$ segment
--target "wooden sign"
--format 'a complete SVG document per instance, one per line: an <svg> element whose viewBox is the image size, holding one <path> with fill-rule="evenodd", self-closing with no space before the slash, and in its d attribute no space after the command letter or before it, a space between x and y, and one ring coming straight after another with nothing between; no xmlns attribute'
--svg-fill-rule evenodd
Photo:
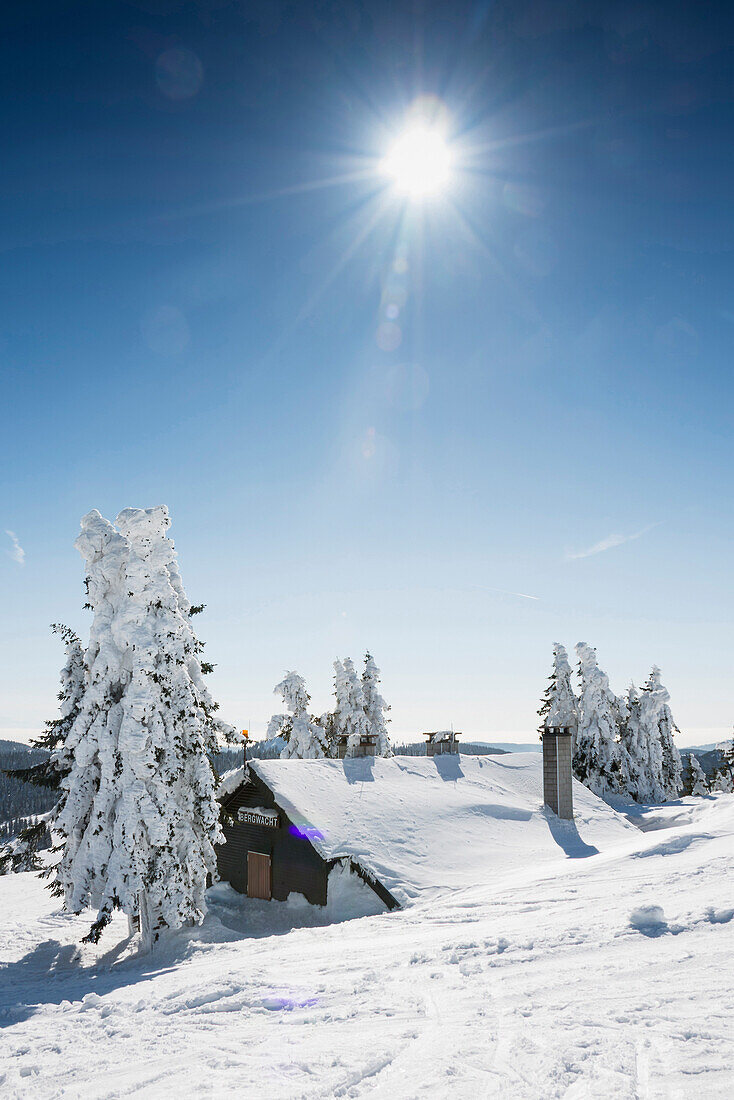
<svg viewBox="0 0 734 1100"><path fill-rule="evenodd" d="M241 823L265 827L274 828L278 828L279 824L279 816L277 811L273 810L256 808L257 809L241 808L238 813L238 818Z"/></svg>

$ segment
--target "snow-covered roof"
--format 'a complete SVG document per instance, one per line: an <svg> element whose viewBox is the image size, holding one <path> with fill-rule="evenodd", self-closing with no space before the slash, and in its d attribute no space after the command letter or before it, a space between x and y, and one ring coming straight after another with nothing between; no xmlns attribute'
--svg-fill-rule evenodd
<svg viewBox="0 0 734 1100"><path fill-rule="evenodd" d="M240 766L225 773L221 776L216 792L217 798L221 800L225 797L233 793L241 784L244 778L244 767Z"/></svg>
<svg viewBox="0 0 734 1100"><path fill-rule="evenodd" d="M565 860L568 855L587 855L637 834L636 828L579 783L574 782L575 822L564 822L542 811L542 758L540 754L520 753L499 756L460 756L287 760L252 760L248 765L273 793L276 802L325 859L350 856L375 875L402 906L438 889L455 889L492 881L540 861Z"/></svg>

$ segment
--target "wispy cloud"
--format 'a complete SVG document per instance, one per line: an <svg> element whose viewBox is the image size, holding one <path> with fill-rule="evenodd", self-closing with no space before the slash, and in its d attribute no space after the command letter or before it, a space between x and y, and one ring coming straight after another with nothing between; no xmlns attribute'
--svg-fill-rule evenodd
<svg viewBox="0 0 734 1100"><path fill-rule="evenodd" d="M12 549L6 552L18 565L23 566L25 562L25 552L18 539L16 534L10 530L6 530L6 533L11 540L12 544Z"/></svg>
<svg viewBox="0 0 734 1100"><path fill-rule="evenodd" d="M566 554L566 560L574 560L586 558L635 540L639 538L660 524L656 523L647 526L639 531L627 535L615 534L611 534L588 548L578 551L568 551Z"/></svg>

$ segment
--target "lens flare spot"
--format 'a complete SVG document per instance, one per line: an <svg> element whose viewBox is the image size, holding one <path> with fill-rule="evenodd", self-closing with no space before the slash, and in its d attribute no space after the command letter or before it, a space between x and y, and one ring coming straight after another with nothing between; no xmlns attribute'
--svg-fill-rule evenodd
<svg viewBox="0 0 734 1100"><path fill-rule="evenodd" d="M155 69L156 81L162 94L173 101L189 99L196 95L201 86L203 78L203 67L198 57L190 50L182 48L170 48L161 53L156 61Z"/></svg>
<svg viewBox="0 0 734 1100"><path fill-rule="evenodd" d="M319 841L324 839L323 834L317 829L308 825L304 825L300 826L293 824L289 827L290 834L296 837Z"/></svg>
<svg viewBox="0 0 734 1100"><path fill-rule="evenodd" d="M385 352L390 352L396 350L400 345L402 341L402 329L392 320L388 320L380 324L377 329L376 340L378 347Z"/></svg>

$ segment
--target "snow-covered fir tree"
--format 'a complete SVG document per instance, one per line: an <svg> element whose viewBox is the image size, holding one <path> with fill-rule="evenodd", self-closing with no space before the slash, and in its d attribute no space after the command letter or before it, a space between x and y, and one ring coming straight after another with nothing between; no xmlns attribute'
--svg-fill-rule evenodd
<svg viewBox="0 0 734 1100"><path fill-rule="evenodd" d="M307 692L304 678L294 671L288 671L283 679L274 689L274 694L280 695L289 714L293 715L306 713L311 698Z"/></svg>
<svg viewBox="0 0 734 1100"><path fill-rule="evenodd" d="M617 741L620 709L616 698L610 689L607 675L599 668L595 649L585 643L577 643L576 650L579 661L580 694L578 702L578 723L576 744L573 756L573 768L575 776L597 794L618 793L625 789L620 764L620 753Z"/></svg>
<svg viewBox="0 0 734 1100"><path fill-rule="evenodd" d="M271 716L266 731L266 740L270 741L280 737L284 743L289 738L292 727L292 716L287 714L278 713Z"/></svg>
<svg viewBox="0 0 734 1100"><path fill-rule="evenodd" d="M553 668L538 713L542 720L540 732L546 727L563 726L571 726L573 730L573 742L575 746L576 729L578 722L578 701L571 685L571 667L569 663L566 648L558 642L553 645Z"/></svg>
<svg viewBox="0 0 734 1100"><path fill-rule="evenodd" d="M734 777L734 739L732 739L727 747L723 750L724 760L730 774Z"/></svg>
<svg viewBox="0 0 734 1100"><path fill-rule="evenodd" d="M77 717L59 755L59 764L66 759L72 761L62 782L62 805L54 823L62 838L63 856L56 870L55 889L63 895L65 908L78 912L88 904L98 905L104 891L101 870L112 846L108 822L95 820L101 816L94 803L103 781L102 756L105 760L105 792L112 784L111 772L116 763L116 744L121 717L120 700L128 677L111 630L121 603L128 543L114 527L95 510L82 518L81 531L75 545L85 559L87 574L85 580L89 607L94 615L86 658L88 680Z"/></svg>
<svg viewBox="0 0 734 1100"><path fill-rule="evenodd" d="M272 717L268 729L268 737L281 735L285 743L280 755L285 759L289 758L312 759L327 756L328 746L325 732L319 724L309 716L308 709L310 698L306 690L305 681L297 672L289 671L281 682L274 689L275 693L280 695L289 713L285 715L277 715ZM276 719L282 719L276 729Z"/></svg>
<svg viewBox="0 0 734 1100"><path fill-rule="evenodd" d="M49 822L51 812L35 817L21 829L17 836L11 838L6 844L0 845L0 875L30 871L39 871L43 868L37 853L50 845Z"/></svg>
<svg viewBox="0 0 734 1100"><path fill-rule="evenodd" d="M721 762L718 767L714 778L713 789L725 793L734 793L734 740L724 746L719 746L722 756Z"/></svg>
<svg viewBox="0 0 734 1100"><path fill-rule="evenodd" d="M323 713L318 719L318 723L324 731L328 748L327 755L333 758L338 756L339 724L336 709ZM333 694L338 700L338 685L345 675L342 661L337 658L333 663L334 674L333 679Z"/></svg>
<svg viewBox="0 0 734 1100"><path fill-rule="evenodd" d="M703 796L707 794L709 790L707 779L698 759L694 753L690 752L682 756L682 773L681 782L683 795Z"/></svg>
<svg viewBox="0 0 734 1100"><path fill-rule="evenodd" d="M715 775L712 789L717 792L728 793L734 793L734 779L728 769L719 768Z"/></svg>
<svg viewBox="0 0 734 1100"><path fill-rule="evenodd" d="M658 803L678 797L681 785L681 764L680 755L673 738L676 727L668 703L671 696L662 684L658 667L654 666L640 694L640 713L641 735L647 748L646 793L640 800Z"/></svg>
<svg viewBox="0 0 734 1100"><path fill-rule="evenodd" d="M223 842L215 793L215 776L207 754L215 752L221 724L203 680L200 644L192 630L189 605L182 587L172 541L165 535L170 523L166 507L127 509L117 517L117 530L95 510L84 517L76 545L87 564L89 599L94 615L86 661L88 679L77 717L58 759L70 760L70 771L63 781L64 803L54 825L63 838L63 855L56 874L68 910L76 912L91 904L99 913L87 938L96 941L115 907L124 910L131 922L139 918L144 948L152 945L163 930L203 920L207 875L217 873L213 844Z"/></svg>
<svg viewBox="0 0 734 1100"><path fill-rule="evenodd" d="M65 751L66 739L77 717L86 682L84 651L79 638L73 630L61 624L53 624L52 630L61 637L65 647L66 659L60 675L61 687L59 693L59 715L47 722L40 736L31 742L33 747L46 750L49 754L44 760L27 768L16 769L9 773L15 778L34 785L59 791L59 798L64 798L60 783L69 770L70 763ZM45 814L36 821L26 826L5 849L0 850L0 873L41 870L41 864L37 854L40 846L47 844L51 814ZM56 806L55 814L59 813L60 805Z"/></svg>
<svg viewBox="0 0 734 1100"><path fill-rule="evenodd" d="M650 796L649 767L649 756L646 737L641 722L641 708L639 694L635 685L631 683L626 693L618 699L619 741L620 766L622 777L621 784L633 800L641 802L649 801Z"/></svg>
<svg viewBox="0 0 734 1100"><path fill-rule="evenodd" d="M336 706L334 712L334 731L336 740L346 736L346 756L352 756L359 745L362 737L368 734L368 722L365 710L365 702L361 684L350 658L334 661Z"/></svg>
<svg viewBox="0 0 734 1100"><path fill-rule="evenodd" d="M680 732L675 722L669 704L670 695L661 683L661 690L665 693L666 701L662 708L658 728L662 746L663 772L663 784L666 800L676 798L680 795L681 779L681 756L674 739L675 734ZM659 683L660 670L657 670Z"/></svg>
<svg viewBox="0 0 734 1100"><path fill-rule="evenodd" d="M709 789L709 785L707 777L701 766L699 761L695 754L690 754L690 758L692 770L692 788L691 793L696 796L702 796L708 793Z"/></svg>
<svg viewBox="0 0 734 1100"><path fill-rule="evenodd" d="M380 678L380 670L371 654L367 652L365 656L365 661L361 684L367 721L367 732L377 738L376 745L376 755L386 757L392 756L393 752L387 728L388 719L384 716L390 708L386 703L379 690Z"/></svg>
<svg viewBox="0 0 734 1100"><path fill-rule="evenodd" d="M66 739L76 719L86 686L86 673L84 649L78 636L73 630L62 624L52 624L51 630L61 638L65 648L66 659L60 675L59 708L58 716L48 721L39 737L31 741L32 747L45 750L50 754L45 760L27 769L13 773L19 778L36 785L59 790L61 777L68 771L69 763L63 752Z"/></svg>
<svg viewBox="0 0 734 1100"><path fill-rule="evenodd" d="M326 755L329 757L337 757L337 745L336 720L334 711L326 711L317 718L317 723L323 731L326 745Z"/></svg>
<svg viewBox="0 0 734 1100"><path fill-rule="evenodd" d="M281 753L281 758L314 759L328 756L328 745L326 735L320 724L305 713L293 716L292 728L290 737Z"/></svg>

